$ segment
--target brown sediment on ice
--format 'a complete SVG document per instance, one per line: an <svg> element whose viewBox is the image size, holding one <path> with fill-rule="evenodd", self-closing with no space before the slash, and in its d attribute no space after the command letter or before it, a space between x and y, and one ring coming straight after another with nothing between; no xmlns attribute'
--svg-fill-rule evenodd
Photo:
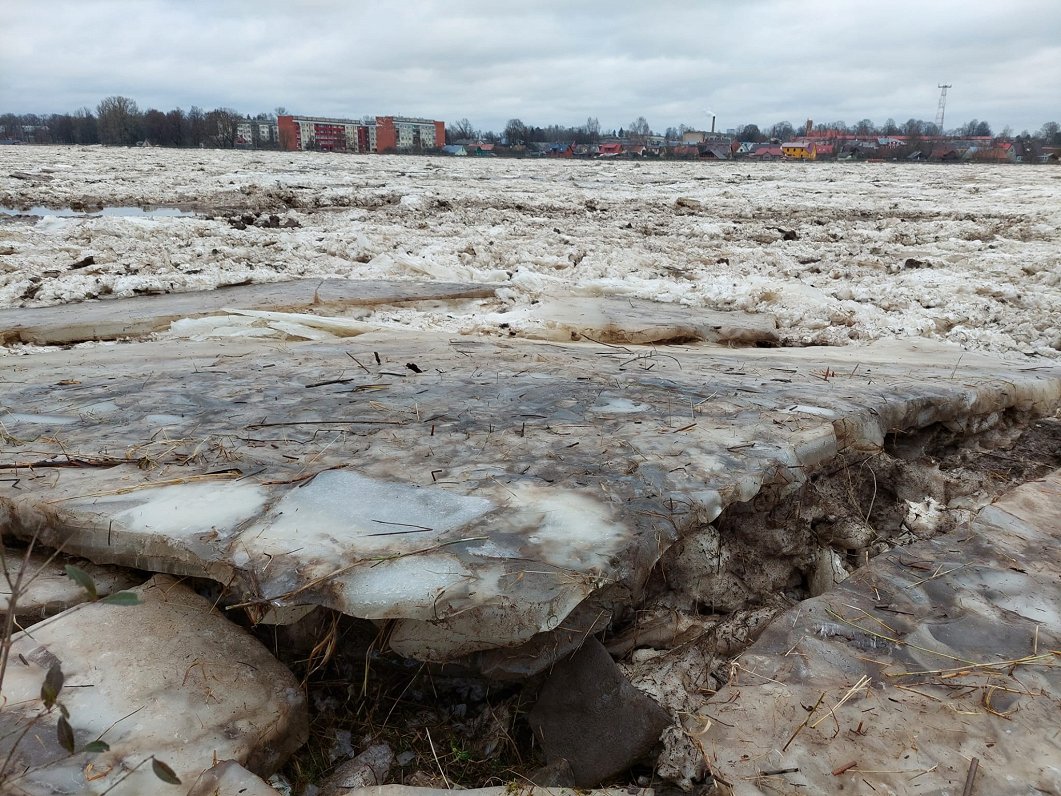
<svg viewBox="0 0 1061 796"><path fill-rule="evenodd" d="M843 786L859 793L865 785L880 793L959 793L974 767L975 793L1056 792L1061 781L1061 741L1054 730L1061 697L1058 656L1061 645L1061 559L1058 536L1061 525L1061 469L1015 489L954 532L884 553L826 595L803 602L780 616L734 664L732 681L705 705L698 738L717 781L731 783L734 794L832 792Z"/></svg>
<svg viewBox="0 0 1061 796"><path fill-rule="evenodd" d="M531 339L551 340L560 342L585 339L592 342L611 344L674 344L704 342L739 346L754 345L770 346L780 344L776 320L768 314L716 311L630 298L600 297L570 297L548 300L535 306L517 332Z"/></svg>

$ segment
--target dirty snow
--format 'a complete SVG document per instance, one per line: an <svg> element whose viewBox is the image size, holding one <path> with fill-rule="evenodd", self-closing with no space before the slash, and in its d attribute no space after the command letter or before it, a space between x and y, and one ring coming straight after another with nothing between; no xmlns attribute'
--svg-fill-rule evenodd
<svg viewBox="0 0 1061 796"><path fill-rule="evenodd" d="M786 342L841 344L884 337L926 336L985 350L1057 357L1061 344L1061 170L1051 167L916 164L613 162L359 156L328 154L24 146L0 149L0 206L95 209L101 206L163 206L197 210L197 217L1 217L0 222L0 306L39 306L111 295L208 289L224 284L318 277L430 279L502 283L498 299L359 312L356 319L379 326L509 335L506 317L521 317L534 302L565 294L643 298L700 307L772 313ZM15 171L40 175L37 181L9 177Z"/></svg>

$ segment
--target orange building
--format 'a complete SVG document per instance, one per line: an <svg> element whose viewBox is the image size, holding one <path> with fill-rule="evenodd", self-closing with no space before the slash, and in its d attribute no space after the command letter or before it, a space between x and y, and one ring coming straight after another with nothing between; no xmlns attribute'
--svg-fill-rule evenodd
<svg viewBox="0 0 1061 796"><path fill-rule="evenodd" d="M445 123L441 121L406 117L376 116L374 152L381 153L392 151L421 151L425 149L441 149L445 144Z"/></svg>

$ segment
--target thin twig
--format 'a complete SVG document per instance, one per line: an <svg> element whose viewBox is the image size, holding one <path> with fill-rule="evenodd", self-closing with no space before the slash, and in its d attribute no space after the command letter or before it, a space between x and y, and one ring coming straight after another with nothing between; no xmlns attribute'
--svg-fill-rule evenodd
<svg viewBox="0 0 1061 796"><path fill-rule="evenodd" d="M348 424L353 425L357 424L374 425L403 425L404 421L381 420L375 419L344 419L342 420L316 421L265 422L244 426L248 429L256 429L289 426L312 425L341 425Z"/></svg>
<svg viewBox="0 0 1061 796"><path fill-rule="evenodd" d="M813 707L812 707L804 721L799 725L782 748L781 752L785 752L791 743L808 724L814 713L821 704L825 697L825 692L822 693Z"/></svg>
<svg viewBox="0 0 1061 796"><path fill-rule="evenodd" d="M962 796L971 796L979 764L979 760L977 757L973 757L970 762L970 765L962 794Z"/></svg>

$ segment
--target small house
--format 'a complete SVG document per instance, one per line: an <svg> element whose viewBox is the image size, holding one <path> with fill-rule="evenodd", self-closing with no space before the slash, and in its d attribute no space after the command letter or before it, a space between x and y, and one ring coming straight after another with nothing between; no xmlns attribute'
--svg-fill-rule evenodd
<svg viewBox="0 0 1061 796"><path fill-rule="evenodd" d="M784 156L789 159L815 160L817 152L816 146L813 142L799 141L787 142L781 144L781 149Z"/></svg>
<svg viewBox="0 0 1061 796"><path fill-rule="evenodd" d="M781 146L769 145L764 144L757 147L754 151L749 154L749 157L763 161L768 161L782 158L784 155Z"/></svg>

